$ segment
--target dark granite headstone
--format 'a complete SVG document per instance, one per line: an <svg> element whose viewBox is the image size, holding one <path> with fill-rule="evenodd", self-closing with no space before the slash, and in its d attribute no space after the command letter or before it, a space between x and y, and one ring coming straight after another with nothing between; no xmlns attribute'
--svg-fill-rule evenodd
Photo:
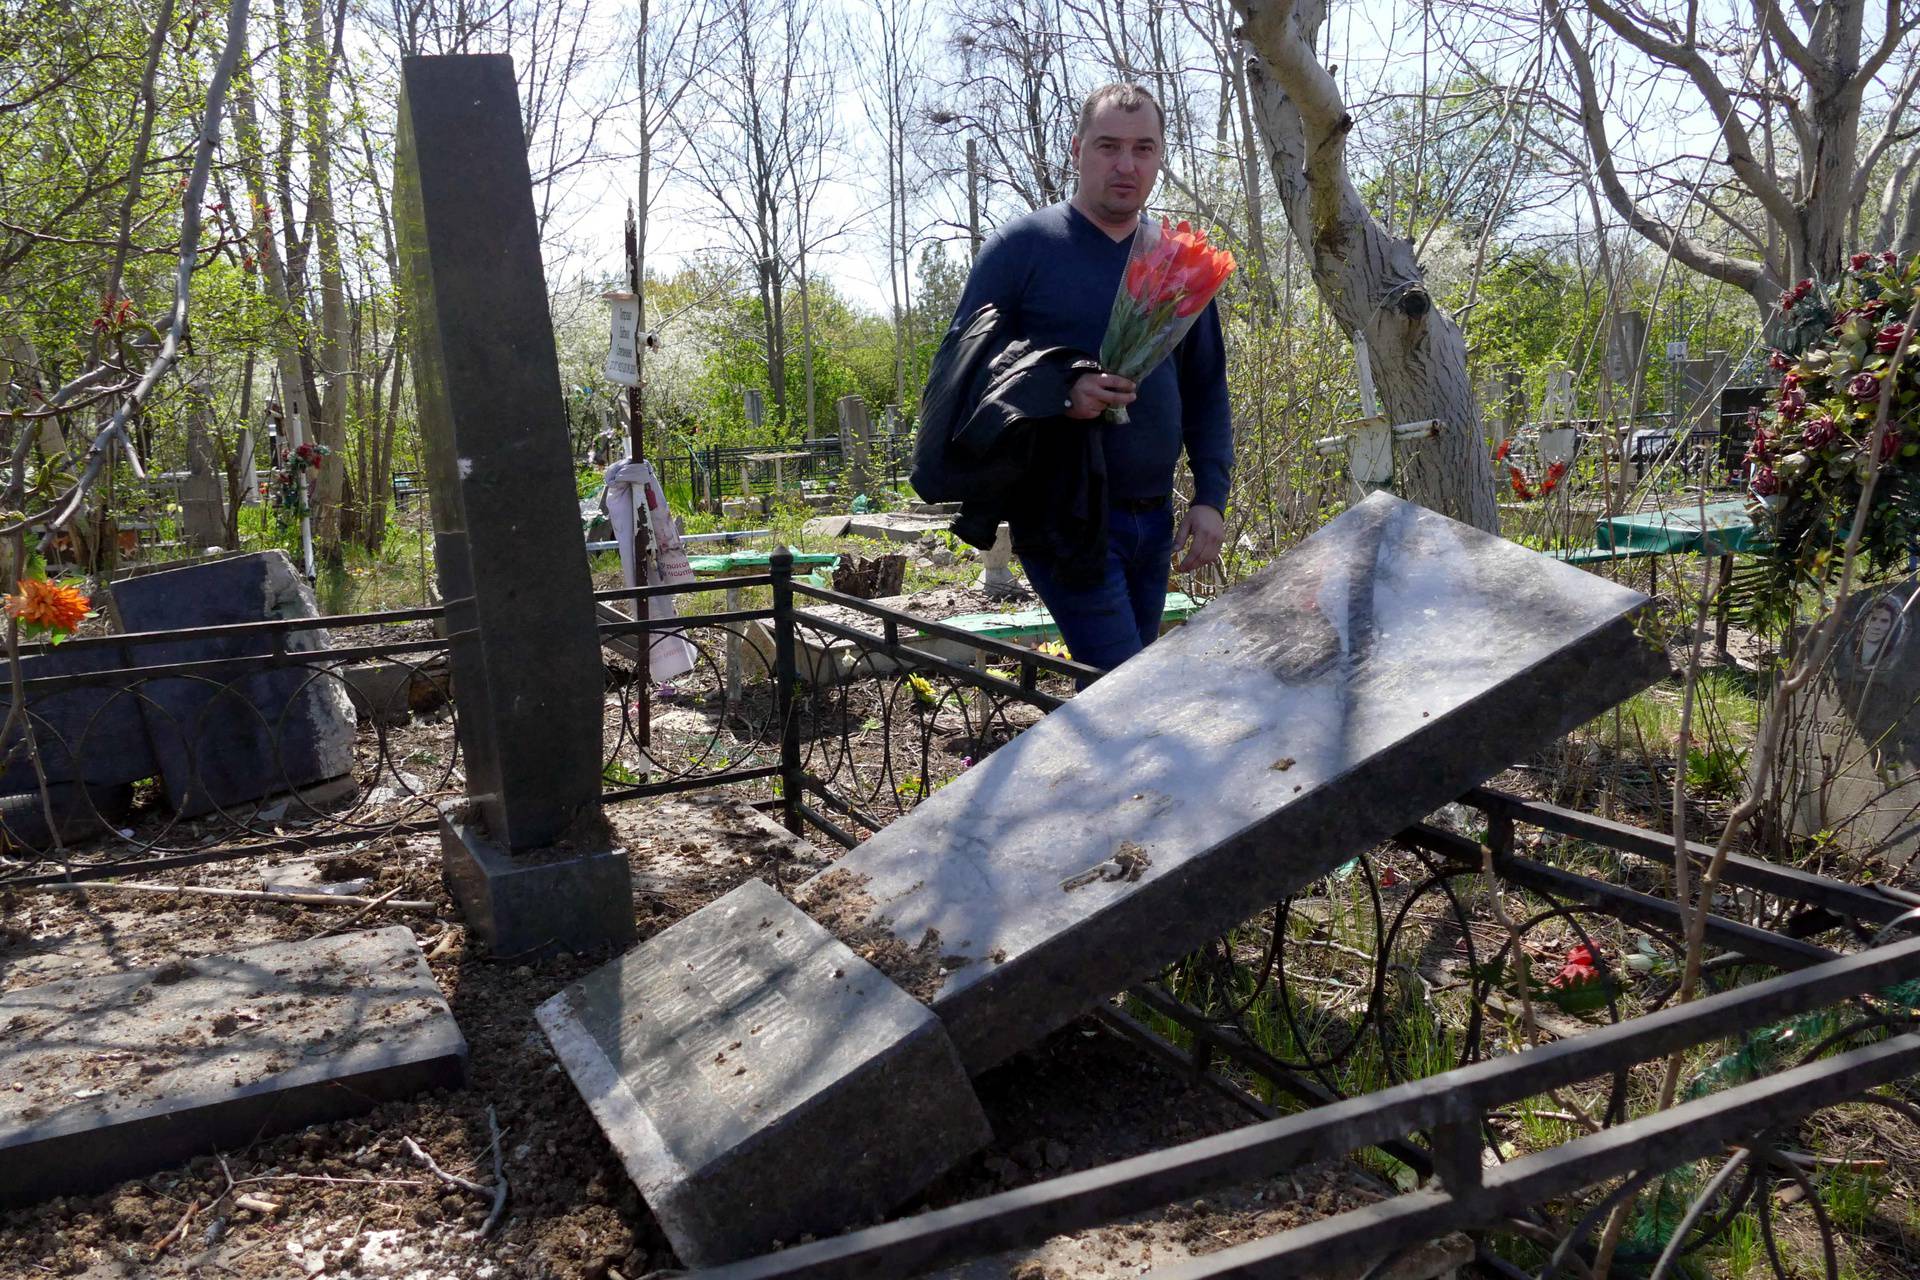
<svg viewBox="0 0 1920 1280"><path fill-rule="evenodd" d="M1789 752L1789 783L1793 788L1798 830L1809 836L1820 834L1858 857L1876 853L1898 867L1920 852L1920 636L1920 576L1898 584L1862 590L1850 599L1839 638L1823 672L1797 704L1788 741L1799 749Z"/></svg>
<svg viewBox="0 0 1920 1280"><path fill-rule="evenodd" d="M0 995L0 1155L0 1207L98 1188L217 1149L242 1147L270 1134L363 1113L383 1101L462 1083L467 1047L409 929L393 927L185 961L152 969L54 981Z"/></svg>
<svg viewBox="0 0 1920 1280"><path fill-rule="evenodd" d="M437 564L459 706L459 735L472 799L491 839L512 853L549 845L598 802L601 769L603 673L587 563L581 554L575 481L512 61L504 54L404 58L396 178L396 209L415 360L414 369L435 526Z"/></svg>
<svg viewBox="0 0 1920 1280"><path fill-rule="evenodd" d="M75 839L123 818L131 802L131 784L157 775L159 770L145 733L138 693L108 685L83 685L26 694L34 742L49 785L47 799L64 838ZM47 813L20 725L3 744L9 762L0 772L0 832L12 845L44 850L52 843ZM126 654L117 644L84 640L21 658L22 680L98 672L127 666ZM0 680L0 720L11 705L11 686Z"/></svg>
<svg viewBox="0 0 1920 1280"><path fill-rule="evenodd" d="M930 1012L763 883L752 880L551 998L536 1014L559 1057L685 1264L697 1268L757 1253L806 1233L830 1233L883 1215L991 1138L947 1034Z"/></svg>
<svg viewBox="0 0 1920 1280"><path fill-rule="evenodd" d="M1374 494L964 774L803 887L797 899L818 919L865 918L917 955L938 954L946 971L931 999L970 1072L984 1069L1411 824L1654 680L1667 666L1634 632L1631 618L1644 596L1381 492Z"/></svg>
<svg viewBox="0 0 1920 1280"><path fill-rule="evenodd" d="M345 776L353 767L356 718L341 682L304 665L249 674L214 672L182 678L156 678L139 684L137 701L170 806L184 818L219 808L245 818L250 801ZM167 631L319 616L315 597L284 552L273 550L217 559L174 570L123 578L109 587L113 618L123 632ZM329 641L323 628L283 635L211 634L153 644L126 644L131 664L142 667L269 655L280 645L291 654L324 649Z"/></svg>

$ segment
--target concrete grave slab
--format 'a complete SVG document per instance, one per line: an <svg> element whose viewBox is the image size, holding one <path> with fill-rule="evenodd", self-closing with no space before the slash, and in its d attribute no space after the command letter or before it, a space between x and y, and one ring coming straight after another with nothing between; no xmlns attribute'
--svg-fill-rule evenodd
<svg viewBox="0 0 1920 1280"><path fill-rule="evenodd" d="M762 882L750 881L551 998L536 1011L540 1025L684 1263L697 1268L755 1254L808 1233L829 1233L880 1217L990 1139L987 1124L946 1034L932 1014Z"/></svg>
<svg viewBox="0 0 1920 1280"><path fill-rule="evenodd" d="M802 536L808 538L837 538L845 535L853 517L845 514L836 514L813 517L802 524Z"/></svg>
<svg viewBox="0 0 1920 1280"><path fill-rule="evenodd" d="M347 691L337 678L300 665L249 674L215 672L204 677L144 681L137 700L170 807L185 818L217 809L250 813L250 801L347 775L352 768L356 721ZM275 550L225 557L184 568L123 578L110 586L111 608L120 630L128 632L167 631L319 616L315 597L284 552ZM324 649L329 641L323 628L283 636L213 633L164 643L126 645L135 665L147 666L265 656L281 644L292 654Z"/></svg>
<svg viewBox="0 0 1920 1280"><path fill-rule="evenodd" d="M172 963L158 968L52 981L0 995L0 1077L13 1087L0 1091L0 1207L92 1190L220 1148L244 1145L262 1136L366 1112L382 1101L462 1083L467 1047L409 929L392 927Z"/></svg>
<svg viewBox="0 0 1920 1280"><path fill-rule="evenodd" d="M946 532L951 523L950 517L942 515L915 515L899 513L853 515L845 531L846 535L873 539L907 543L917 542L930 533L935 534Z"/></svg>
<svg viewBox="0 0 1920 1280"><path fill-rule="evenodd" d="M356 715L362 719L388 726L404 725L412 719L412 689L416 678L424 678L417 663L377 660L347 665L339 669L339 676L344 683Z"/></svg>
<svg viewBox="0 0 1920 1280"><path fill-rule="evenodd" d="M1377 492L952 782L801 889L797 900L839 933L942 959L931 1000L971 1072L983 1070L1421 817L1648 684L1667 666L1634 632L1631 617L1646 597L1399 499Z"/></svg>

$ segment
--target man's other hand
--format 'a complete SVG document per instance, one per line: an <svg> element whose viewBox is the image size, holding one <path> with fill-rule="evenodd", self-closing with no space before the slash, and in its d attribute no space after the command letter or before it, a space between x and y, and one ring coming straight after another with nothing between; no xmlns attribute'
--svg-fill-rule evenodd
<svg viewBox="0 0 1920 1280"><path fill-rule="evenodd" d="M1188 510L1175 535L1175 546L1187 548L1176 566L1176 572L1187 573L1216 561L1224 543L1225 529L1222 513L1210 506L1192 505Z"/></svg>
<svg viewBox="0 0 1920 1280"><path fill-rule="evenodd" d="M1119 376L1100 372L1089 372L1081 375L1072 385L1070 406L1065 410L1065 416L1076 419L1089 420L1096 418L1110 406L1122 406L1132 403L1136 397L1136 382Z"/></svg>

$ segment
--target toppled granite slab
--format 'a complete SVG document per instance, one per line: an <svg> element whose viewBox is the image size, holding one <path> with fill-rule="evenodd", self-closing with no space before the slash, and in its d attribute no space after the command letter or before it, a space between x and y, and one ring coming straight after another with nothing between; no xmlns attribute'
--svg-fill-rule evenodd
<svg viewBox="0 0 1920 1280"><path fill-rule="evenodd" d="M51 981L0 995L0 1078L12 1087L0 1090L0 1207L91 1190L213 1150L248 1143L262 1136L367 1112L379 1103L430 1088L458 1086L465 1075L466 1043L408 928L390 927L174 962L155 968Z"/></svg>

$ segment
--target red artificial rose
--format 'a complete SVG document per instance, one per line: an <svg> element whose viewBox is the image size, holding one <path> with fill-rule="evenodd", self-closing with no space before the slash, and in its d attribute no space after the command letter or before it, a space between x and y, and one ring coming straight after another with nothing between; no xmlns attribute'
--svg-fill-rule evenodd
<svg viewBox="0 0 1920 1280"><path fill-rule="evenodd" d="M1795 421L1805 412L1806 400L1805 393L1797 389L1789 389L1781 395L1778 404L1779 416L1786 421Z"/></svg>
<svg viewBox="0 0 1920 1280"><path fill-rule="evenodd" d="M1595 965L1595 959L1591 948L1585 944L1577 944L1568 950L1563 967L1549 982L1550 986L1563 989L1586 984L1599 979L1601 975Z"/></svg>
<svg viewBox="0 0 1920 1280"><path fill-rule="evenodd" d="M1776 371L1785 372L1792 367L1791 361L1783 352L1776 350L1771 353L1768 362L1769 366Z"/></svg>
<svg viewBox="0 0 1920 1280"><path fill-rule="evenodd" d="M1898 349L1906 333L1905 323L1895 322L1882 328L1875 339L1874 348L1877 353L1890 354Z"/></svg>
<svg viewBox="0 0 1920 1280"><path fill-rule="evenodd" d="M1883 465L1892 462L1899 452L1903 442L1900 433L1890 427L1885 433L1882 442L1879 455L1879 460Z"/></svg>
<svg viewBox="0 0 1920 1280"><path fill-rule="evenodd" d="M1834 419L1828 415L1823 415L1806 424L1802 431L1801 440L1803 447L1811 449L1820 449L1831 443L1838 437L1839 429Z"/></svg>
<svg viewBox="0 0 1920 1280"><path fill-rule="evenodd" d="M1872 401L1878 399L1881 388L1880 380L1870 372L1863 372L1854 376L1848 383L1846 389L1848 395L1858 401Z"/></svg>
<svg viewBox="0 0 1920 1280"><path fill-rule="evenodd" d="M1513 442L1511 439L1506 439L1499 444L1493 454L1493 458L1496 462L1506 460L1511 450Z"/></svg>
<svg viewBox="0 0 1920 1280"><path fill-rule="evenodd" d="M1869 253L1855 253L1850 259L1850 268L1855 271L1865 270L1873 261L1873 255Z"/></svg>
<svg viewBox="0 0 1920 1280"><path fill-rule="evenodd" d="M1761 497L1772 496L1779 492L1780 485L1777 475L1771 467L1762 467L1755 473L1749 486L1752 493Z"/></svg>

